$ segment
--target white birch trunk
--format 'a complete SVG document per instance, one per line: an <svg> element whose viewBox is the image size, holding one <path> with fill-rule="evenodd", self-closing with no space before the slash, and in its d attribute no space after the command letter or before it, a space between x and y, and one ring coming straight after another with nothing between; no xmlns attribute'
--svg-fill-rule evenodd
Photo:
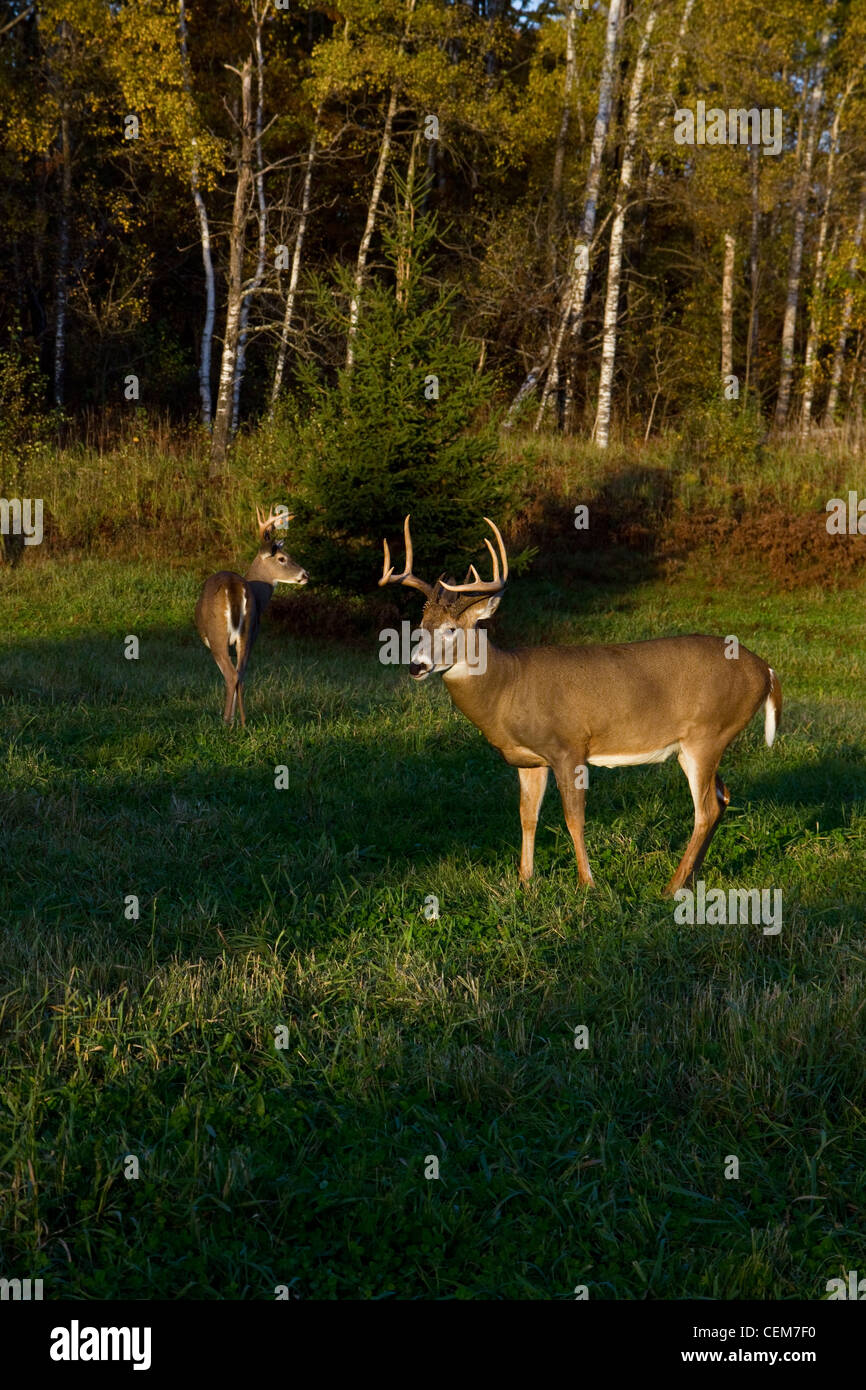
<svg viewBox="0 0 866 1390"><path fill-rule="evenodd" d="M208 215L199 184L199 166L197 150L197 141L193 138L192 145L193 154L190 178L190 185L199 226L206 294L205 316L202 333L199 368L199 385L202 424L209 430L212 422L212 398L210 385L213 335L215 316L215 283ZM184 91L191 100L191 85L189 69L185 0L179 0L179 22Z"/></svg>
<svg viewBox="0 0 866 1390"><path fill-rule="evenodd" d="M229 268L225 326L218 392L211 447L210 477L216 477L223 471L230 435L232 399L243 293L243 270L246 228L249 215L249 198L252 181L252 164L253 150L251 89L252 81L252 60L247 58L240 74L242 99L241 141L229 244Z"/></svg>
<svg viewBox="0 0 866 1390"><path fill-rule="evenodd" d="M347 341L346 369L351 371L354 359L354 342L357 332L360 309L360 301L366 277L366 263L375 226L378 208L390 155L393 124L397 108L398 91L395 83L391 91L368 210L364 231L359 248L355 274L352 299L350 305Z"/></svg>
<svg viewBox="0 0 866 1390"><path fill-rule="evenodd" d="M632 183L640 113L640 105L650 43L657 15L653 8L648 14L636 62L629 96L625 144L616 198L615 213L611 232L604 317L602 357L596 416L593 437L600 448L607 448L609 441L612 387L615 363L622 259L627 202Z"/></svg>
<svg viewBox="0 0 866 1390"><path fill-rule="evenodd" d="M563 108L556 143L551 181L551 196L548 220L548 236L550 244L551 262L555 262L557 229L562 216L562 191L565 153L571 116L572 94L576 78L576 45L575 40L578 0L569 0L566 22L566 56L563 91Z"/></svg>
<svg viewBox="0 0 866 1390"><path fill-rule="evenodd" d="M833 425L837 410L846 349L854 301L853 290L846 288L843 301L842 321L835 347L828 396L824 416L824 425ZM848 273L853 278L858 269L861 249L866 225L866 182L864 182L856 227L854 235L854 249L848 264Z"/></svg>
<svg viewBox="0 0 866 1390"><path fill-rule="evenodd" d="M744 396L748 396L750 386L752 357L757 352L759 319L758 302L759 268L760 192L759 167L760 153L757 145L750 150L751 175L750 184L751 214L749 252L750 276L750 295L749 318L747 337L744 388Z"/></svg>
<svg viewBox="0 0 866 1390"><path fill-rule="evenodd" d="M308 153L303 187L300 213L293 252L289 283L271 394L270 413L272 418L282 386L289 337L291 330L302 257L302 251L309 211L312 175L317 145L318 133L319 107Z"/></svg>
<svg viewBox="0 0 866 1390"><path fill-rule="evenodd" d="M810 433L813 409L817 354L819 346L821 307L826 276L825 257L830 208L833 194L835 163L842 116L845 104L854 84L853 76L840 99L831 129L825 185L816 251L809 325L804 363L804 375L800 438L806 439Z"/></svg>
<svg viewBox="0 0 866 1390"><path fill-rule="evenodd" d="M566 334L569 330L576 339L581 333L589 274L590 251L595 228L603 154L609 130L620 20L622 13L622 0L610 0L607 21L603 64L599 88L598 105L584 196L584 205L580 228L572 249L569 268L561 299L560 317L546 382L534 427L536 433L541 426L552 391L553 382L558 379L559 362Z"/></svg>
<svg viewBox="0 0 866 1390"><path fill-rule="evenodd" d="M685 0L684 10L681 20L668 74L668 87L664 113L658 123L659 131L663 130L673 116L675 97L675 82L682 58L685 38L695 0ZM647 174L646 185L646 196L649 197L660 163L660 156L656 155L651 160Z"/></svg>
<svg viewBox="0 0 866 1390"><path fill-rule="evenodd" d="M785 309L782 329L780 375L775 414L775 427L782 430L787 422L792 391L794 367L794 349L805 233L807 203L816 143L818 115L823 96L824 53L828 40L826 34L822 40L822 57L815 74L815 82L808 105L808 114L805 124L805 148L795 198L794 233L789 263Z"/></svg>
<svg viewBox="0 0 866 1390"><path fill-rule="evenodd" d="M233 388L231 434L235 435L239 421L240 397L245 368L249 316L252 303L264 277L267 242L268 210L265 196L262 151L262 140L264 97L264 63L262 43L262 27L268 15L271 0L265 0L260 11L255 0L251 4L255 24L254 43L256 58L257 86L255 150L256 165L255 186L258 209L258 246L255 273L243 296Z"/></svg>

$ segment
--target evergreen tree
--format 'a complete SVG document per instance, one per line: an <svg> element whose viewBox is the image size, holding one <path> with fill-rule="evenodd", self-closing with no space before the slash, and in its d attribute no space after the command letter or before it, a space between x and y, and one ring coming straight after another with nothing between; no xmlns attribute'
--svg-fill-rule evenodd
<svg viewBox="0 0 866 1390"><path fill-rule="evenodd" d="M496 381L478 366L479 348L473 341L455 336L453 290L429 283L430 249L437 235L435 219L419 212L422 197L397 180L397 207L383 233L386 275L369 283L364 292L352 368L342 367L331 382L307 370L294 408L300 455L297 475L299 523L305 527L310 566L322 578L371 583L381 562L383 535L399 548L404 515L411 513L419 565L425 577L436 576L449 562L466 566L466 551L477 549L485 515L504 521L516 479L499 456L496 423L489 408ZM352 294L351 276L341 275L326 311L333 321Z"/></svg>

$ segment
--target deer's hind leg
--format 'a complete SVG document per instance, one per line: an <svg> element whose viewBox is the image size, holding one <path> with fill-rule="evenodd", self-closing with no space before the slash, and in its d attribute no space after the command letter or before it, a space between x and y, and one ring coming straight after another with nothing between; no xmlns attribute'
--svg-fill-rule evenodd
<svg viewBox="0 0 866 1390"><path fill-rule="evenodd" d="M226 692L223 716L224 722L231 723L233 719L236 697L237 676L235 668L226 649L219 653L211 648L211 652L225 682Z"/></svg>
<svg viewBox="0 0 866 1390"><path fill-rule="evenodd" d="M717 771L724 748L715 746L711 748L690 749L682 747L677 759L688 780L693 800L695 815L694 828L684 854L665 891L670 895L686 885L701 866L705 855L730 799L729 792Z"/></svg>
<svg viewBox="0 0 866 1390"><path fill-rule="evenodd" d="M574 845L580 884L590 887L594 883L586 849L584 835L586 788L586 763L584 754L570 755L566 761L554 768L558 788L560 792L566 823Z"/></svg>

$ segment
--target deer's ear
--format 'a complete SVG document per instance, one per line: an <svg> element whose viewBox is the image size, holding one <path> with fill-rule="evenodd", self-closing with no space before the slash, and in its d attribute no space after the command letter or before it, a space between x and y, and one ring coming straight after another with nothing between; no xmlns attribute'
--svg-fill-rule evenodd
<svg viewBox="0 0 866 1390"><path fill-rule="evenodd" d="M468 607L461 616L468 619L473 624L490 617L497 609L501 600L501 594L496 594L483 597Z"/></svg>

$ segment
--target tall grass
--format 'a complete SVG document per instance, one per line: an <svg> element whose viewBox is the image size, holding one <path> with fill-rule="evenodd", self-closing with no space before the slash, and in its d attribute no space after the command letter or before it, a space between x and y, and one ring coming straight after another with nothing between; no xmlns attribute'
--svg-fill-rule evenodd
<svg viewBox="0 0 866 1390"><path fill-rule="evenodd" d="M173 435L167 421L142 415L117 424L110 433L95 422L86 442L28 450L26 459L0 458L0 494L43 497L46 510L46 544L51 552L120 553L131 547L139 554L168 557L206 552L212 547L228 553L243 552L252 533L255 504L287 498L295 484L292 428L279 420L237 437L226 476L215 482L209 478L208 440L199 430ZM767 441L749 422L734 427L716 412L707 411L691 429L642 441L614 442L606 452L586 441L558 435L502 432L503 457L521 464L524 483L513 504L531 529L532 517L556 507L567 516L577 503L603 498L606 508L645 516L648 523L661 524L671 513L697 511L733 517L771 507L797 515L822 511L829 497L843 496L862 479L866 442L856 423L803 444L793 437Z"/></svg>

